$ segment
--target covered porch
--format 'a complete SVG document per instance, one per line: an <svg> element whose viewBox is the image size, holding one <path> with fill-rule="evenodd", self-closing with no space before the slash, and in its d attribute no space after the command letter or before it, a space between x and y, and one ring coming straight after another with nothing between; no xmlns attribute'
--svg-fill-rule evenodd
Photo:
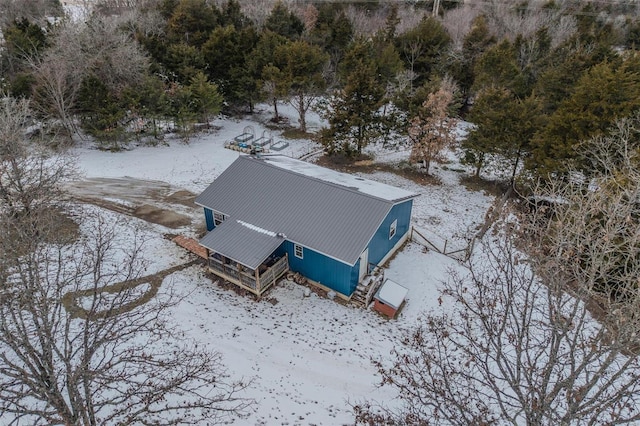
<svg viewBox="0 0 640 426"><path fill-rule="evenodd" d="M242 264L220 254L215 252L211 252L208 259L208 267L210 272L258 296L260 296L288 271L288 259L286 254L279 258L274 256L268 258L260 265L256 269L252 269Z"/></svg>
<svg viewBox="0 0 640 426"><path fill-rule="evenodd" d="M199 241L207 250L208 268L210 272L256 295L260 296L289 270L288 259L286 252L282 257L274 254L284 240L283 236L257 228L249 224L237 220L227 219Z"/></svg>

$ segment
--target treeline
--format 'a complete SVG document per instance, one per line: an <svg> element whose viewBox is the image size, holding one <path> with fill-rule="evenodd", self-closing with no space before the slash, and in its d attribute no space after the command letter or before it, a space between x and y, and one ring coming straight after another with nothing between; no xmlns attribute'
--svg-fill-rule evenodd
<svg viewBox="0 0 640 426"><path fill-rule="evenodd" d="M21 13L14 0L3 5L2 90L15 97L27 97L46 123L72 135L80 128L106 147L115 148L133 137L156 140L168 126L188 135L196 122L205 122L220 111L231 114L251 112L259 101L273 105L273 121L279 121L278 104L287 101L297 110L300 131L306 132L306 112L316 107L330 124L317 135L329 152L357 156L369 143L390 143L400 136L411 143L437 144L447 118L462 117L475 124L463 146L466 162L475 166L477 175L493 167L513 179L521 171L546 176L567 170L568 165L588 164L576 148L582 142L607 130L615 120L628 116L640 106L640 61L636 51L640 38L637 6L628 2L529 1L525 2L444 2L436 15L430 2L256 2L189 0L101 1L90 16L74 20L62 17L57 0L40 0ZM416 158L427 164L438 151L422 145ZM416 127L425 138L405 137ZM430 128L424 124L437 121L439 127Z"/></svg>

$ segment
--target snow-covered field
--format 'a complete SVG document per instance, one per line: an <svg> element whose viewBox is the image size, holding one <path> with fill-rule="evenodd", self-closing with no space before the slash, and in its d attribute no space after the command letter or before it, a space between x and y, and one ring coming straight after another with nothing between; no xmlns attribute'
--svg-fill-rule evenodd
<svg viewBox="0 0 640 426"><path fill-rule="evenodd" d="M352 423L353 417L350 405L365 398L393 405L393 396L386 388L380 389L376 386L379 380L370 360L387 356L400 337L401 331L412 327L424 312L437 304L439 281L446 279L448 268L461 268L457 261L410 242L390 263L385 275L409 289L407 303L396 320L389 321L370 311L359 310L315 295L304 297L304 287L286 282L280 284L258 303L221 287L200 267L195 266L175 273L168 278L187 297L175 308L174 319L191 337L221 353L232 377L250 379L252 383L245 396L257 401L248 417L235 420L235 425L335 425ZM246 120L217 120L214 124L221 130L195 137L187 144L171 139L167 146L139 147L117 153L99 151L88 145L75 150L82 175L87 178L128 178L166 182L176 188L198 193L222 172L240 153L223 148L225 142L242 133L250 125L258 137L266 130L254 117ZM493 200L491 196L468 190L459 183L460 172L437 166L433 171L442 180L440 185L422 186L394 174L379 172L362 176L420 193L414 204L413 221L416 227L448 241L462 241L462 237L479 226ZM190 226L176 230L149 223L142 223L151 237L147 250L151 273L186 262L187 254L164 237L163 233L180 233L195 237L196 227ZM289 147L283 154L298 157L317 148L311 141L289 140ZM396 161L408 152L389 156L379 153L378 158ZM319 126L317 117L310 116L310 127ZM202 213L194 207L192 215L203 221ZM294 126L296 121L291 111L283 108ZM268 117L271 111L265 110L259 117ZM274 132L276 140L282 139Z"/></svg>

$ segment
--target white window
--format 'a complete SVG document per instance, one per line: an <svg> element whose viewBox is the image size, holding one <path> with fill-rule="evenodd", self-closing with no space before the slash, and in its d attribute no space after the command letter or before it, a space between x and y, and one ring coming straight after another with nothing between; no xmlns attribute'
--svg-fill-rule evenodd
<svg viewBox="0 0 640 426"><path fill-rule="evenodd" d="M396 234L397 223L397 219L391 223L389 231L389 239L392 239Z"/></svg>
<svg viewBox="0 0 640 426"><path fill-rule="evenodd" d="M219 212L215 211L214 212L214 222L215 226L218 226L219 225L226 220L227 216Z"/></svg>
<svg viewBox="0 0 640 426"><path fill-rule="evenodd" d="M301 245L295 244L294 245L294 253L295 257L302 259L303 259L303 248Z"/></svg>

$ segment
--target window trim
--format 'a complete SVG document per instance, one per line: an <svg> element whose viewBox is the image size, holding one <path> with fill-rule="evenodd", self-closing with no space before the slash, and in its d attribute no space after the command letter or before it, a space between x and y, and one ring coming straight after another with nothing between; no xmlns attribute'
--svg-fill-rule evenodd
<svg viewBox="0 0 640 426"><path fill-rule="evenodd" d="M390 224L389 233L389 240L390 240L396 235L397 229L397 219L396 219Z"/></svg>
<svg viewBox="0 0 640 426"><path fill-rule="evenodd" d="M295 257L301 259L305 258L304 257L304 250L303 246L298 244L294 243L294 249L293 247L294 255Z"/></svg>
<svg viewBox="0 0 640 426"><path fill-rule="evenodd" d="M227 215L215 210L213 210L213 217L214 225L217 226L221 224L223 222L228 218Z"/></svg>

